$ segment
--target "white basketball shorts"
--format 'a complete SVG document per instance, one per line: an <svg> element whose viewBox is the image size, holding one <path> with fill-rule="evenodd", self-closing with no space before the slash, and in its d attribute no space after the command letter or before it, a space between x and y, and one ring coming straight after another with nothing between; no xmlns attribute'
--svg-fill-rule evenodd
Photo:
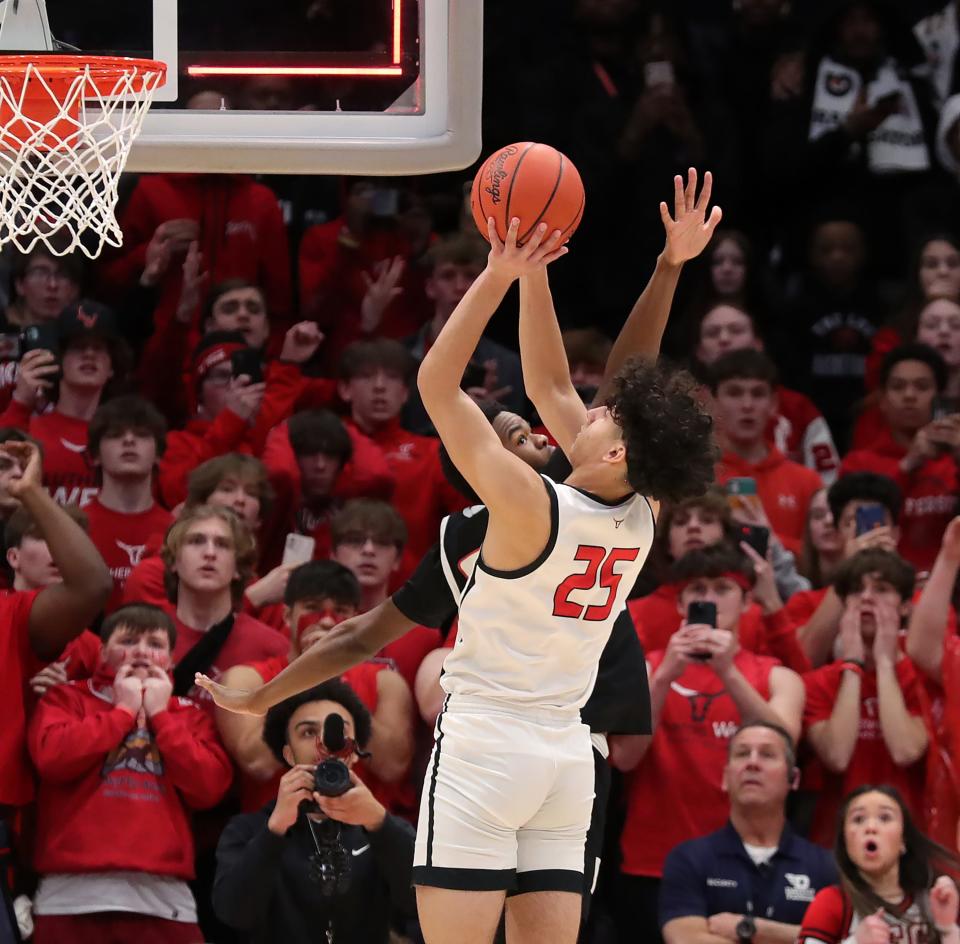
<svg viewBox="0 0 960 944"><path fill-rule="evenodd" d="M582 892L585 842L594 796L594 761L589 729L579 721L545 712L492 709L488 699L479 705L461 696L450 696L437 721L434 746L422 793L413 869L413 884L461 890L505 890L509 892L558 891Z"/></svg>

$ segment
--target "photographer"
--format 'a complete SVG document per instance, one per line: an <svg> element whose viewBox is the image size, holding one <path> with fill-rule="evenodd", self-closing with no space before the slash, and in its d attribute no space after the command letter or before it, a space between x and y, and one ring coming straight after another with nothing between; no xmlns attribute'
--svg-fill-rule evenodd
<svg viewBox="0 0 960 944"><path fill-rule="evenodd" d="M370 715L349 686L333 679L272 707L266 716L263 738L278 760L290 768L281 781L276 801L256 813L233 817L220 839L212 904L220 920L246 933L248 944L281 940L288 944L312 944L325 938L340 944L387 944L392 909L411 916L416 912L411 882L414 841L413 827L388 813L352 771L348 774L352 786L338 797L321 796L314 790L317 762L335 757L351 768L371 734ZM327 720L332 714L342 717L343 750L336 751L336 724ZM303 802L318 804L316 813L301 809Z"/></svg>

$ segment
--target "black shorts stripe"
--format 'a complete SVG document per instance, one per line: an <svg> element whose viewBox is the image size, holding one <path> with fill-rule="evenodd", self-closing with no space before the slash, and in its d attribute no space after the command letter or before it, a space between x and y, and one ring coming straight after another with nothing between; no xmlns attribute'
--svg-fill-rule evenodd
<svg viewBox="0 0 960 944"><path fill-rule="evenodd" d="M455 890L472 891L510 891L517 888L517 877L514 869L493 870L489 869L454 868L426 866L414 866L412 873L412 885L417 885Z"/></svg>
<svg viewBox="0 0 960 944"><path fill-rule="evenodd" d="M517 873L517 889L519 894L550 891L558 891L583 894L584 878L583 873L578 871L557 869L547 869Z"/></svg>
<svg viewBox="0 0 960 944"><path fill-rule="evenodd" d="M427 836L426 867L432 867L434 832L434 807L437 776L443 734L442 729L442 719L447 707L450 695L447 695L437 721L437 736L434 751L434 757L431 771L428 801L428 827Z"/></svg>

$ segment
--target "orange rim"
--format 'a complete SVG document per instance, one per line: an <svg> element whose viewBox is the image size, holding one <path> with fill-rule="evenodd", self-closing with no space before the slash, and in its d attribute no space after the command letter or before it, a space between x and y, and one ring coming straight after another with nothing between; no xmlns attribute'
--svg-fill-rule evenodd
<svg viewBox="0 0 960 944"><path fill-rule="evenodd" d="M0 55L0 75L24 75L30 66L41 75L56 79L61 79L82 74L87 68L92 76L100 78L117 78L132 72L155 73L165 75L167 68L166 63L156 60L116 56L46 55Z"/></svg>

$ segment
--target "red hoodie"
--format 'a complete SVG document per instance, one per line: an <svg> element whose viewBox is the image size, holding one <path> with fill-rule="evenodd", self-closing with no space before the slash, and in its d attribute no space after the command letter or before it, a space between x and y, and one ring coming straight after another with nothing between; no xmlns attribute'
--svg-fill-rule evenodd
<svg viewBox="0 0 960 944"><path fill-rule="evenodd" d="M87 450L88 422L62 414L55 410L42 414L37 414L16 400L11 400L7 408L0 416L0 425L21 429L39 442L43 451L43 482L54 499L60 504L76 504L83 508L98 494L99 488L96 484L96 473Z"/></svg>
<svg viewBox="0 0 960 944"><path fill-rule="evenodd" d="M281 559L286 532L293 531L313 536L316 542L314 559L325 559L330 556L331 549L329 525L331 516L348 500L361 497L389 500L395 488L394 474L382 451L372 440L350 424L345 424L354 453L338 474L329 500L322 511L311 510L303 506L300 469L289 437L287 423L272 429L267 438L262 457L275 492L274 535L265 537L261 559L262 566L273 566Z"/></svg>
<svg viewBox="0 0 960 944"><path fill-rule="evenodd" d="M433 314L433 308L424 291L425 269L409 261L411 247L403 236L391 231L373 231L358 242L350 238L342 217L307 229L300 244L298 269L300 296L304 315L316 320L327 336L322 353L328 366L335 366L344 348L352 342L365 337L361 329L361 304L367 290L366 277L372 276L378 262L400 255L408 259L399 283L402 292L386 309L374 334L400 340L415 334Z"/></svg>
<svg viewBox="0 0 960 944"><path fill-rule="evenodd" d="M287 235L277 197L270 189L244 175L159 174L141 176L118 218L123 234L123 249L104 254L98 267L99 297L118 303L136 285L145 267L147 248L159 224L176 219L191 219L199 222L199 249L210 286L232 278L247 279L263 288L270 314L280 322L291 313L291 271ZM181 264L175 258L160 283L160 299L153 319L158 330L165 326L176 310L182 286Z"/></svg>
<svg viewBox="0 0 960 944"><path fill-rule="evenodd" d="M370 437L381 449L396 480L392 503L403 518L408 530L408 538L401 564L392 581L391 590L396 589L412 572L438 539L440 522L446 515L465 508L469 503L446 481L439 459L440 440L409 432L400 425L399 419L394 419L380 429L371 433ZM353 433L359 430L349 418L345 424Z"/></svg>
<svg viewBox="0 0 960 944"><path fill-rule="evenodd" d="M213 722L195 703L185 698L171 698L168 708L139 727L134 716L113 704L113 671L102 665L92 679L55 686L42 698L27 732L31 755L40 777L35 867L39 873L77 873L128 870L193 879L193 841L187 809L210 809L224 796L232 781L232 765L219 742Z"/></svg>
<svg viewBox="0 0 960 944"><path fill-rule="evenodd" d="M231 452L239 452L258 456L262 454L267 437L272 428L287 418L299 393L304 389L300 371L296 366L276 361L268 363L265 373L266 390L253 426L229 408L222 410L213 421L196 417L188 422L184 429L170 431L167 435L167 447L159 465L158 483L161 496L166 506L172 509L187 498L187 478L195 468L211 458Z"/></svg>
<svg viewBox="0 0 960 944"><path fill-rule="evenodd" d="M901 472L900 465L908 450L894 441L888 429L880 435L869 449L854 450L845 457L841 466L841 475L862 471L871 472L887 476L896 482L902 493L903 501L899 522L901 536L898 546L899 553L919 570L930 570L938 553L943 533L948 523L956 513L958 484L957 466L954 458L949 453L927 461L910 475Z"/></svg>
<svg viewBox="0 0 960 944"><path fill-rule="evenodd" d="M804 534L808 506L814 494L823 488L823 483L815 471L787 459L778 449L774 448L758 463L750 463L731 452L724 452L715 470L718 483L725 484L730 478L741 477L753 478L757 485L757 492L774 532L788 550L799 554Z"/></svg>

